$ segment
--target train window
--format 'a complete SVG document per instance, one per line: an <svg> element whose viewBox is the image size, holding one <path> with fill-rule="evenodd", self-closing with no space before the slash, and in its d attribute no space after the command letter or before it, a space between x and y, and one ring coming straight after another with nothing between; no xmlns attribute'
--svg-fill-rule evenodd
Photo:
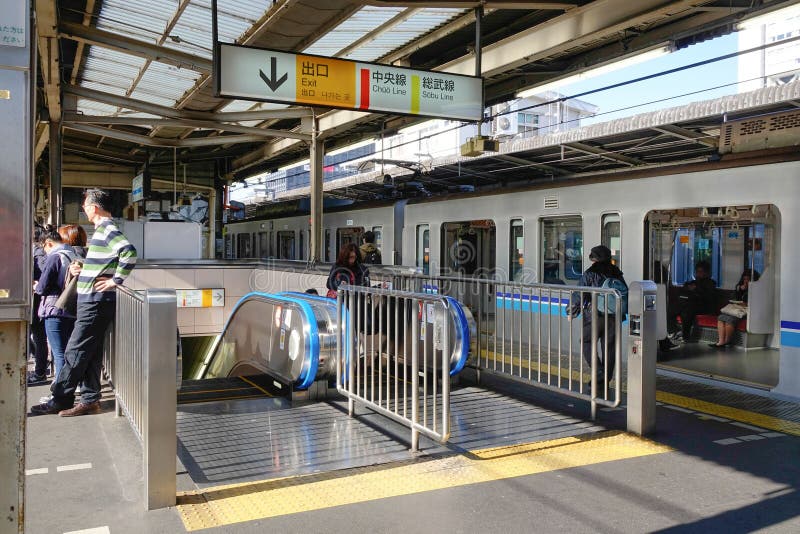
<svg viewBox="0 0 800 534"><path fill-rule="evenodd" d="M620 214L606 214L602 216L601 227L601 244L607 247L611 250L612 260L612 264L620 266L621 240L621 221Z"/></svg>
<svg viewBox="0 0 800 534"><path fill-rule="evenodd" d="M268 233L266 232L259 232L258 237L258 254L260 258L266 258L269 256Z"/></svg>
<svg viewBox="0 0 800 534"><path fill-rule="evenodd" d="M416 266L422 269L423 274L430 274L430 228L428 224L417 225L416 232Z"/></svg>
<svg viewBox="0 0 800 534"><path fill-rule="evenodd" d="M443 273L456 273L467 276L480 276L484 275L493 276L496 265L496 229L494 221L486 219L472 221L448 222L442 224L442 242L441 265Z"/></svg>
<svg viewBox="0 0 800 534"><path fill-rule="evenodd" d="M298 252L298 259L301 260L306 259L306 255L304 247L304 241L305 231L301 229L298 234L298 245L299 243Z"/></svg>
<svg viewBox="0 0 800 534"><path fill-rule="evenodd" d="M331 233L330 229L326 229L324 233L324 237L325 261L329 262L333 262L331 254Z"/></svg>
<svg viewBox="0 0 800 534"><path fill-rule="evenodd" d="M361 237L364 232L364 227L345 227L337 229L337 246L336 251L337 257L340 250L347 244L353 243L357 249L361 243Z"/></svg>
<svg viewBox="0 0 800 534"><path fill-rule="evenodd" d="M237 235L237 253L236 257L240 259L248 258L252 258L251 247L251 237L249 233L241 233Z"/></svg>
<svg viewBox="0 0 800 534"><path fill-rule="evenodd" d="M375 236L375 244L378 249L382 255L382 226L376 226L371 229Z"/></svg>
<svg viewBox="0 0 800 534"><path fill-rule="evenodd" d="M509 280L513 281L517 280L524 265L524 242L523 223L522 219L512 219L510 225L510 233Z"/></svg>
<svg viewBox="0 0 800 534"><path fill-rule="evenodd" d="M576 285L582 274L583 242L582 217L578 216L541 219L542 279L544 283Z"/></svg>
<svg viewBox="0 0 800 534"><path fill-rule="evenodd" d="M234 258L233 241L233 235L229 233L225 233L224 238L224 258L229 259Z"/></svg>
<svg viewBox="0 0 800 534"><path fill-rule="evenodd" d="M294 231L277 231L278 245L278 256L280 259L293 260L295 259L295 236Z"/></svg>

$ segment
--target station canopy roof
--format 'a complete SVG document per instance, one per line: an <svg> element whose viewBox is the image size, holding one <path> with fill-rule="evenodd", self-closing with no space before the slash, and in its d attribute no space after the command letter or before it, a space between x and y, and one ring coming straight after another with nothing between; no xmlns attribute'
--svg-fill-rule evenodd
<svg viewBox="0 0 800 534"><path fill-rule="evenodd" d="M214 97L212 82L212 0L36 0L38 45L41 61L36 157L46 154L49 124L60 119L64 127L64 155L123 165L150 163L220 161L226 176L234 180L286 166L308 157L307 108ZM652 0L484 1L218 0L218 25L220 42L390 64L418 69L475 74L476 7L481 6L482 72L486 105L510 100L521 90L660 46L679 48L731 32L741 19L795 3L782 0ZM327 151L394 132L423 118L318 108L314 110ZM576 162L559 163L551 153L547 165L537 165L535 149L486 160L490 168L474 168L466 182L480 185L516 167L542 171L544 177L569 173ZM570 149L595 166L630 164L632 159L603 157L605 148L574 142ZM683 122L676 140L708 135L707 121ZM633 142L623 136L614 142Z"/></svg>

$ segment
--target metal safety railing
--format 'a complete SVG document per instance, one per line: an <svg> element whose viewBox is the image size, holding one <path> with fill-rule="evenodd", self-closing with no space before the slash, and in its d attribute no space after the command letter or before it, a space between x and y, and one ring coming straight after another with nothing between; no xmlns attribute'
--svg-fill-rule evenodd
<svg viewBox="0 0 800 534"><path fill-rule="evenodd" d="M588 401L594 418L598 405L616 407L621 403L621 379L622 329L620 293L612 289L545 284L527 284L484 279L412 274L396 274L390 278L393 289L447 296L457 299L470 309L477 324L477 338L470 363L478 372L500 375Z"/></svg>
<svg viewBox="0 0 800 534"><path fill-rule="evenodd" d="M111 336L104 355L104 366L114 391L118 416L125 415L142 444L146 505L148 510L173 506L176 502L176 462L177 448L176 425L177 403L176 339L177 323L176 293L174 289L149 289L139 292L120 286L117 290L116 314Z"/></svg>
<svg viewBox="0 0 800 534"><path fill-rule="evenodd" d="M411 450L418 450L420 433L440 442L447 442L450 434L450 375L453 347L448 300L442 296L384 290L376 288L346 286L339 289L337 297L337 350L336 381L338 391L348 399L348 412L352 416L357 403L407 426L411 431Z"/></svg>

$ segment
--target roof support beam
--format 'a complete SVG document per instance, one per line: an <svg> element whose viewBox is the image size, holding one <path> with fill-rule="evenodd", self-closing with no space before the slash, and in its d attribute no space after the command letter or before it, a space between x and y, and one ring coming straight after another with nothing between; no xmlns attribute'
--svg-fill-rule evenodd
<svg viewBox="0 0 800 534"><path fill-rule="evenodd" d="M98 116L89 116L72 113L67 113L64 119L64 124L94 124L117 125L179 127L224 131L253 135L271 138L278 137L286 137L288 133L293 138L310 139L310 135L287 132L282 130L264 129L210 121L191 120L185 119L124 117Z"/></svg>
<svg viewBox="0 0 800 534"><path fill-rule="evenodd" d="M539 10L557 10L566 11L577 7L579 4L573 1L569 2L565 1L540 2L525 0L484 0L480 1L414 0L367 0L362 3L368 5L384 7L414 7L418 6L430 8L461 8L466 9L484 6L485 8L496 9Z"/></svg>
<svg viewBox="0 0 800 534"><path fill-rule="evenodd" d="M473 10L468 13L458 18L417 40L410 43L404 47L389 54L379 59L381 63L392 64L433 43L475 22L475 12Z"/></svg>
<svg viewBox="0 0 800 534"><path fill-rule="evenodd" d="M553 19L483 48L481 64L484 76L492 76L532 62L536 62L566 50L616 35L629 28L662 20L665 16L678 15L694 8L699 2L695 0L674 0L668 3L661 0L596 0L588 4L571 10ZM469 54L436 68L449 73L470 75L474 74L474 56Z"/></svg>
<svg viewBox="0 0 800 534"><path fill-rule="evenodd" d="M129 54L182 68L186 68L203 73L210 73L212 69L212 60L165 47L133 39L92 27L88 27L78 24L61 21L58 25L59 36L94 45L115 50L122 53Z"/></svg>
<svg viewBox="0 0 800 534"><path fill-rule="evenodd" d="M382 34L390 30L399 24L406 21L413 16L421 11L421 8L409 8L396 15L386 22L366 34L341 50L335 54L335 57L345 57L351 52L357 49L367 43L375 39Z"/></svg>
<svg viewBox="0 0 800 534"><path fill-rule="evenodd" d="M712 148L718 148L718 138L713 138L688 129L673 125L665 125L653 129L655 130L682 139L693 141Z"/></svg>
<svg viewBox="0 0 800 534"><path fill-rule="evenodd" d="M640 160L620 154L613 153L597 147L578 142L564 144L563 146L579 152L591 155L595 155L605 159L631 166L637 166L645 163Z"/></svg>
<svg viewBox="0 0 800 534"><path fill-rule="evenodd" d="M61 120L61 85L59 47L58 41L56 4L55 0L36 0L35 5L37 15L36 26L38 41L38 51L41 64L40 70L44 83L47 106L50 119L57 122Z"/></svg>
<svg viewBox="0 0 800 534"><path fill-rule="evenodd" d="M251 135L239 135L208 137L184 139L162 138L155 138L143 135L86 124L77 124L73 123L63 126L72 130L99 136L122 140L144 146L157 147L189 147L212 146L227 144L263 142L263 136Z"/></svg>
<svg viewBox="0 0 800 534"><path fill-rule="evenodd" d="M64 87L64 92L85 98L132 110L165 117L194 120L225 121L233 122L242 121L297 118L308 117L312 116L312 110L308 108L290 108L274 110L268 110L241 112L217 112L187 111L159 105L139 100L103 92L79 86L68 85ZM304 134L296 134L298 139L305 140ZM290 134L294 137L294 132L281 132Z"/></svg>
<svg viewBox="0 0 800 534"><path fill-rule="evenodd" d="M538 168L557 175L569 174L562 169L549 165L528 160L507 154L498 154L491 157L499 160L511 162L523 167L534 168Z"/></svg>
<svg viewBox="0 0 800 534"><path fill-rule="evenodd" d="M78 42L73 63L73 66L70 78L70 83L75 85L79 73L83 63L83 54L85 46L85 42ZM93 12L94 12L95 0L87 0L83 20L82 22L83 26L88 26L91 24Z"/></svg>

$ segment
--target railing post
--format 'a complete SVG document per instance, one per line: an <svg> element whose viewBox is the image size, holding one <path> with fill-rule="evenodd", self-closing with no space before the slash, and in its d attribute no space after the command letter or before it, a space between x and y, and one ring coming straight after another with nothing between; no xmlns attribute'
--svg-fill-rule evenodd
<svg viewBox="0 0 800 534"><path fill-rule="evenodd" d="M419 432L416 427L419 422L419 399L418 395L419 385L419 338L420 320L418 314L420 300L416 299L411 299L412 305L412 335L411 339L412 351L411 374L411 419L412 423L411 442L411 450L414 452L418 451L419 441Z"/></svg>
<svg viewBox="0 0 800 534"><path fill-rule="evenodd" d="M175 340L177 329L177 316L176 293L174 289L148 289L145 294L143 343L144 357L143 379L145 384L144 411L145 422L142 431L144 453L145 495L148 510L174 506L176 502L176 463L177 449L176 426L177 403L176 380L176 360Z"/></svg>

